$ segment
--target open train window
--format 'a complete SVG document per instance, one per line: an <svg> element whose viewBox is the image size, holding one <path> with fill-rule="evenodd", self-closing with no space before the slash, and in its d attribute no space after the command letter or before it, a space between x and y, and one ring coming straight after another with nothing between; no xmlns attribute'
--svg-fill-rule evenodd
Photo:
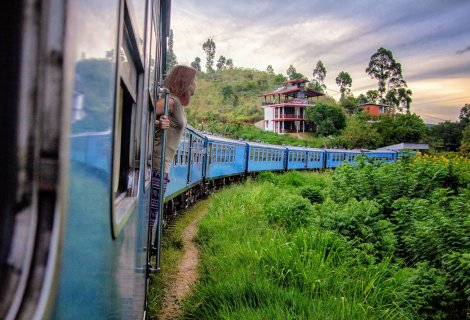
<svg viewBox="0 0 470 320"><path fill-rule="evenodd" d="M141 121L142 115L142 92L143 66L139 49L135 26L131 20L129 3L125 2L121 6L121 24L119 42L119 51L116 85L117 83L114 123L113 171L112 192L113 197L112 216L112 234L114 238L118 236L137 204L137 198L139 173Z"/></svg>

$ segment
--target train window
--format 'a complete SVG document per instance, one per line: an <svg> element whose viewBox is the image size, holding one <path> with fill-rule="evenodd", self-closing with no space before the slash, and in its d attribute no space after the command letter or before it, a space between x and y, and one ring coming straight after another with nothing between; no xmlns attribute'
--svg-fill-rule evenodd
<svg viewBox="0 0 470 320"><path fill-rule="evenodd" d="M123 3L121 8L122 22L119 40L119 61L118 66L114 129L112 202L112 233L113 237L117 236L136 206L139 174L141 121L143 108L137 105L142 105L143 65L138 46L138 38L135 33L136 29L129 14L132 10L127 3Z"/></svg>
<svg viewBox="0 0 470 320"><path fill-rule="evenodd" d="M211 151L211 163L215 163L216 161L216 146L213 144L210 145Z"/></svg>

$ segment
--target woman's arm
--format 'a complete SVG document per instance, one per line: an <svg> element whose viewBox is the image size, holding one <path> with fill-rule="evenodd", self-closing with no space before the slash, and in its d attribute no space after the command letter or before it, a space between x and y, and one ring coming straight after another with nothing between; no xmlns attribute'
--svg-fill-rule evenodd
<svg viewBox="0 0 470 320"><path fill-rule="evenodd" d="M169 119L165 116L163 115L164 111L164 99L162 98L157 102L156 109L156 115L160 118L156 120L155 125L156 127L160 128L167 129L170 127L170 123ZM169 98L168 105L168 110L169 112L173 112L174 100L171 98Z"/></svg>

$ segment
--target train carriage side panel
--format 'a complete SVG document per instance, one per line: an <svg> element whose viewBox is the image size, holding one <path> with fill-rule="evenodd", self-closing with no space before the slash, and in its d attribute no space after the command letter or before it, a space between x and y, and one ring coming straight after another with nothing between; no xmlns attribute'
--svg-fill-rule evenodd
<svg viewBox="0 0 470 320"><path fill-rule="evenodd" d="M248 172L267 171L280 171L285 170L285 154L286 150L285 147L273 145L252 142L248 142L248 151L247 170Z"/></svg>
<svg viewBox="0 0 470 320"><path fill-rule="evenodd" d="M206 135L208 145L207 154L205 179L213 179L230 176L244 174L245 170L245 165L246 143L230 139L223 138L210 135Z"/></svg>

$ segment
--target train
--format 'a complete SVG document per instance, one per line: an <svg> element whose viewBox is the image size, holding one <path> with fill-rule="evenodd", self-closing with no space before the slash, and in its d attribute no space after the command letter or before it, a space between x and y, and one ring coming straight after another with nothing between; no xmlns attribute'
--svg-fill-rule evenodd
<svg viewBox="0 0 470 320"><path fill-rule="evenodd" d="M2 37L2 114L0 121L4 149L0 155L0 212L3 220L0 226L0 319L146 319L149 275L156 270L151 265L153 253L149 228L149 213L155 114L155 104L159 97L159 84L164 78L170 26L171 0L125 0L113 1L71 0L7 1L3 7L5 33ZM202 132L188 126L181 141L170 172L170 182L165 194L165 211L169 216L221 185L266 170L276 171L333 168L344 162L354 162L359 154L392 162L398 156L393 152L332 150L270 145L259 142L238 141Z"/></svg>
<svg viewBox="0 0 470 320"><path fill-rule="evenodd" d="M333 169L344 163L355 165L359 156L368 161L394 162L399 158L399 152L390 150L367 150L327 149L299 146L276 145L260 142L237 140L210 133L199 131L187 124L183 137L179 143L170 170L167 189L164 195L164 225L180 209L186 208L202 196L206 196L219 187L257 174L262 171L281 172L292 170L318 170ZM106 132L72 136L75 145L86 146L82 148L74 148L71 156L72 160L85 166L100 171L107 171L111 167L102 165L100 161L103 157L99 141L112 133Z"/></svg>

